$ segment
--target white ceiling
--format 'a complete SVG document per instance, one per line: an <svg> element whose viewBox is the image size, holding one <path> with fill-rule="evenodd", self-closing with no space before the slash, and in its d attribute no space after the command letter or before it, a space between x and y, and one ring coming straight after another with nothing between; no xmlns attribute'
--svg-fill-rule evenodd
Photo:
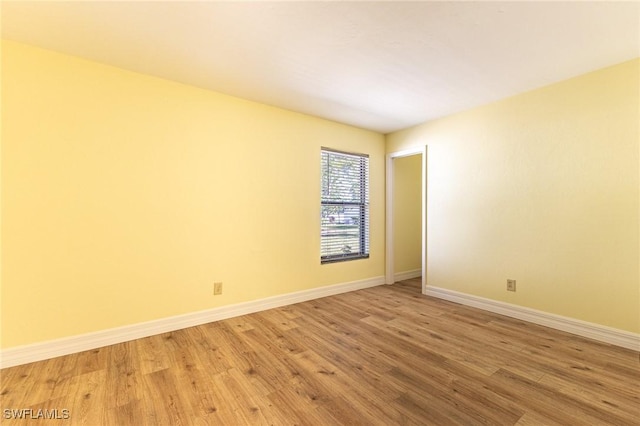
<svg viewBox="0 0 640 426"><path fill-rule="evenodd" d="M127 69L209 89L381 132L387 133L640 56L640 2L266 2L95 2L91 1L61 2L2 1L2 37L32 44Z"/></svg>

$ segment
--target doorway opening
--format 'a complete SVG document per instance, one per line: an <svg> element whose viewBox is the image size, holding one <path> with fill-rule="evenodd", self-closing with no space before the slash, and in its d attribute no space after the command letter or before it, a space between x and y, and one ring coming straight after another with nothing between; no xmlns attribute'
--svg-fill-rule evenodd
<svg viewBox="0 0 640 426"><path fill-rule="evenodd" d="M426 214L427 198L427 146L417 148L389 153L387 157L386 180L386 254L385 277L386 285L405 279L414 278L420 273L422 293L426 293L427 239ZM419 185L412 181L406 188L399 184L415 178L419 179ZM416 162L420 162L419 173L415 171ZM419 204L419 212L415 212L416 204ZM413 211L403 211L404 207Z"/></svg>

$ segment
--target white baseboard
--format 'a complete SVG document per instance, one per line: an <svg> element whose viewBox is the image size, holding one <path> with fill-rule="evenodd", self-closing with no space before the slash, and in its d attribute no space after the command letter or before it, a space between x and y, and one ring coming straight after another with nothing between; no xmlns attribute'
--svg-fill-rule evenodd
<svg viewBox="0 0 640 426"><path fill-rule="evenodd" d="M484 298L455 291L436 287L428 286L425 294L430 296L481 309L567 332L584 337L637 351L640 351L640 334L630 332L549 313L494 300Z"/></svg>
<svg viewBox="0 0 640 426"><path fill-rule="evenodd" d="M395 282L416 278L421 277L422 273L422 269L414 269L416 270L411 270L402 272L394 273L394 282Z"/></svg>
<svg viewBox="0 0 640 426"><path fill-rule="evenodd" d="M381 276L368 279L300 291L206 310L105 330L38 343L0 350L0 368L5 368L93 349L181 329L261 311L356 290L377 286L385 284L385 278Z"/></svg>

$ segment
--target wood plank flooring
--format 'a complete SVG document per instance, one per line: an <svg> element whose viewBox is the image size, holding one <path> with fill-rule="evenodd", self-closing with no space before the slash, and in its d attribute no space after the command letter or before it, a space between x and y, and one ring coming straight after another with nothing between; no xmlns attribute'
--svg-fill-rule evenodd
<svg viewBox="0 0 640 426"><path fill-rule="evenodd" d="M421 295L418 279L334 296L27 365L1 370L0 403L1 425L343 425L640 425L640 353L592 341L532 324ZM69 419L8 420L6 410L31 409L34 417L40 409L63 418L63 409L68 410Z"/></svg>

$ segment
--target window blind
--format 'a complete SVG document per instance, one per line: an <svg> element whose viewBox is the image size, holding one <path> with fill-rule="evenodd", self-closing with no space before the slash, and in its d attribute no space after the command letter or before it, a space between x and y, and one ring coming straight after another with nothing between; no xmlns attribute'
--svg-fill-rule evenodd
<svg viewBox="0 0 640 426"><path fill-rule="evenodd" d="M346 260L365 258L369 257L369 155L348 153L322 148L321 153L321 262L325 263Z"/></svg>

